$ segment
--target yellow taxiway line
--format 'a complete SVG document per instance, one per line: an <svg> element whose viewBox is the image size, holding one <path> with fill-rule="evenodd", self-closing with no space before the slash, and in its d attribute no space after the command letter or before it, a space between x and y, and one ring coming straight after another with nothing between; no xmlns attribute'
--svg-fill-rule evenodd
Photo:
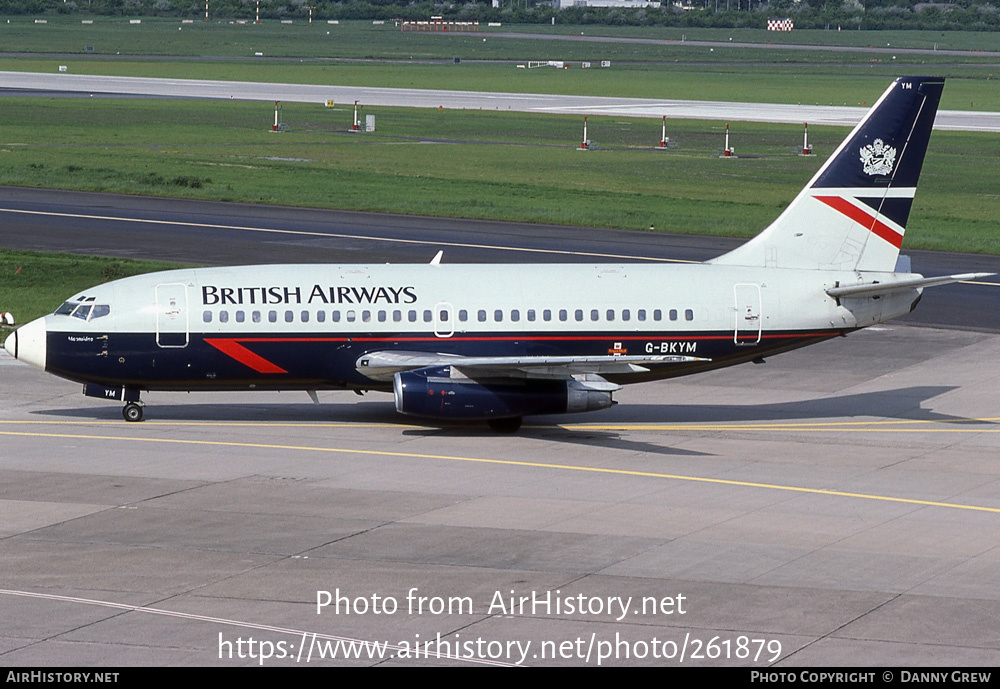
<svg viewBox="0 0 1000 689"><path fill-rule="evenodd" d="M188 439L138 436L104 435L1 430L0 436L10 436L165 444L340 454L486 464L661 479L782 491L805 494L822 495L913 505L977 511L1000 514L1000 508L939 501L926 500L778 484L715 478L702 476L532 461L354 448L341 448L305 445ZM726 425L648 426L634 425L624 426L560 426L566 430L753 430L754 426ZM809 425L758 424L757 430L838 430L862 431L848 421L837 428L815 428ZM148 423L143 426L218 425L273 426L266 424L160 422L156 424ZM276 426L291 425L301 426L359 428L372 426L372 424L272 424ZM984 429L925 429L932 430L982 433ZM52 424L53 422L34 422L0 421L2 425L19 424ZM89 422L55 422L72 425L93 424ZM124 422L115 422L120 428ZM902 421L897 423L923 423ZM897 422L874 422L891 424Z"/></svg>

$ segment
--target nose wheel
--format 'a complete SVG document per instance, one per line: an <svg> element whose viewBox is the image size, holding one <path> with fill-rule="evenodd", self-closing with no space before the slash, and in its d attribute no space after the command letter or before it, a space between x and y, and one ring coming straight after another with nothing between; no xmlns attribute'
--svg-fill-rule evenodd
<svg viewBox="0 0 1000 689"><path fill-rule="evenodd" d="M138 422L142 420L143 416L143 407L139 404L135 402L129 402L122 408L122 414L124 419L129 422Z"/></svg>

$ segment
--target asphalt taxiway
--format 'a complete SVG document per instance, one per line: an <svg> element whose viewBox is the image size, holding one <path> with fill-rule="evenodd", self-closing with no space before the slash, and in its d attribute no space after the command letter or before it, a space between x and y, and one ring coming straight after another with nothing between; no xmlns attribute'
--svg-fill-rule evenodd
<svg viewBox="0 0 1000 689"><path fill-rule="evenodd" d="M0 614L0 658L8 666L528 664L812 666L821 665L994 665L1000 662L1000 584L995 575L1000 559L1000 410L997 399L1000 334L964 328L913 327L896 321L766 361L688 378L628 387L617 395L619 406L589 415L533 418L514 436L497 436L483 427L436 428L416 425L394 412L390 395L323 392L316 406L302 393L146 394L146 422L125 424L116 405L81 396L79 386L35 371L0 353ZM98 247L107 239L125 251L174 245L254 247L269 260L344 244L353 262L369 250L414 252L414 245L382 237L403 227L389 218L358 214L354 237L249 233L233 229L245 207L174 206L184 225L158 225L167 202L133 199L130 212L111 196L51 196L104 212L145 215L147 224L88 220L102 231L58 234L65 216L5 212L4 220L34 226L36 242L73 235ZM451 250L466 256L529 256L562 229L473 224ZM651 235L607 233L591 254L671 242ZM259 225L297 226L309 212L263 208ZM426 219L409 219L423 248ZM679 252L705 250L684 237Z"/></svg>

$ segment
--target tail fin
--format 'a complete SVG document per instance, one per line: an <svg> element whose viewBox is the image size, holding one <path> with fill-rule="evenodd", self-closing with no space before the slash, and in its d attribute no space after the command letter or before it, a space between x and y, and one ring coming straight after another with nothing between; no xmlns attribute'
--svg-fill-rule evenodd
<svg viewBox="0 0 1000 689"><path fill-rule="evenodd" d="M742 246L712 261L718 264L837 270L892 271L895 266L944 83L944 78L904 77L895 81L784 212L762 233Z"/></svg>

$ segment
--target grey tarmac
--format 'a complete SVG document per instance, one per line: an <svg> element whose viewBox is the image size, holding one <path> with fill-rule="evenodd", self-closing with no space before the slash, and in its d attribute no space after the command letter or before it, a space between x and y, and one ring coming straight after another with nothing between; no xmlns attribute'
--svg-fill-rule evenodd
<svg viewBox="0 0 1000 689"><path fill-rule="evenodd" d="M123 423L117 406L82 397L78 385L45 376L0 353L0 478L0 657L8 666L306 665L298 649L309 647L314 665L597 664L596 647L618 640L605 665L736 665L762 667L845 665L996 665L1000 660L995 621L1000 612L1000 583L995 576L1000 548L1000 418L996 398L1000 335L892 324L750 365L679 380L628 387L612 410L578 417L536 417L516 436L497 436L483 427L423 428L394 413L390 396L323 392L318 406L299 394L149 394L145 423ZM390 643L386 658L319 659L317 649L338 639ZM405 657L407 644L438 639L454 642L450 657ZM499 608L496 601L525 597L539 601L534 608ZM316 614L320 591L337 594L343 603ZM407 604L423 597L421 615Z"/></svg>

